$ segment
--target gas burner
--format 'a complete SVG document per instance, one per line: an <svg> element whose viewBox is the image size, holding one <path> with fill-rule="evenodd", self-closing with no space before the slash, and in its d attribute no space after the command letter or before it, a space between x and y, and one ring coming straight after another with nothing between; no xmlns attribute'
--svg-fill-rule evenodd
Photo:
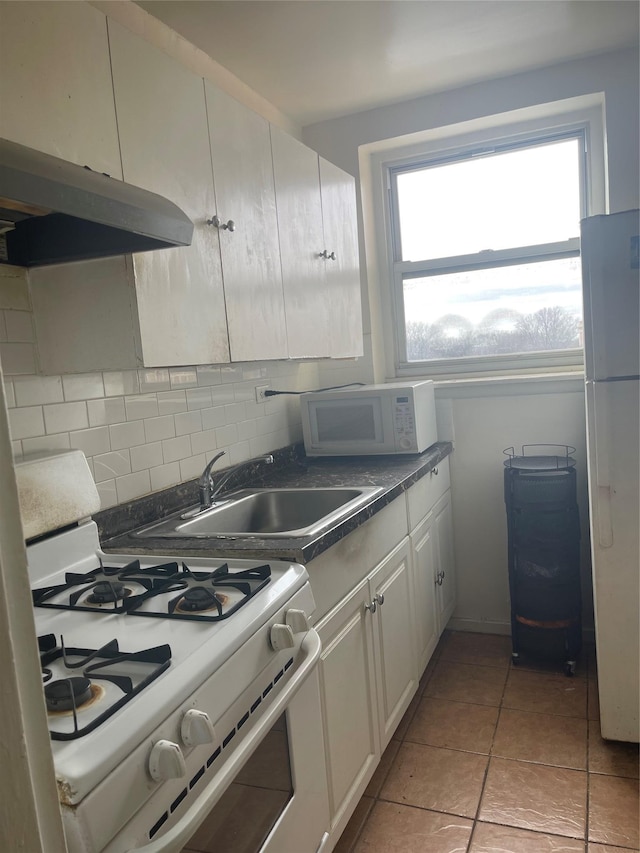
<svg viewBox="0 0 640 853"><path fill-rule="evenodd" d="M103 604L123 600L130 592L121 581L102 581L96 583L93 587L91 594L87 596L86 602L93 604Z"/></svg>
<svg viewBox="0 0 640 853"><path fill-rule="evenodd" d="M113 640L99 649L67 648L61 635L59 647L54 635L50 634L38 638L41 655L41 665L45 680L55 679L43 687L49 716L50 733L53 740L71 740L89 733L145 688L170 666L171 650L169 644L126 654L120 651L117 640ZM72 674L79 669L81 674Z"/></svg>
<svg viewBox="0 0 640 853"><path fill-rule="evenodd" d="M209 590L202 586L198 586L186 590L175 605L175 609L184 612L199 612L217 609L220 613L222 603L214 592Z"/></svg>
<svg viewBox="0 0 640 853"><path fill-rule="evenodd" d="M126 615L195 620L212 622L225 619L241 607L270 581L271 570L268 564L240 571L230 571L227 563L223 563L212 571L193 571L184 563L171 562L142 568L138 559L123 567L100 566L84 574L66 573L64 583L42 587L32 591L35 606L100 613L122 613Z"/></svg>
<svg viewBox="0 0 640 853"><path fill-rule="evenodd" d="M44 690L47 710L52 712L69 711L79 708L93 697L90 678L78 676L55 681L46 685Z"/></svg>

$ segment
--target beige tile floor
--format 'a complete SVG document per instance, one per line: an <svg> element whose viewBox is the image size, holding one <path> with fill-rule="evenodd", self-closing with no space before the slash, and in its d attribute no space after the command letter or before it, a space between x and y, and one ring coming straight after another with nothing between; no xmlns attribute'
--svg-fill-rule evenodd
<svg viewBox="0 0 640 853"><path fill-rule="evenodd" d="M565 678L561 666L525 661L515 669L510 662L510 638L491 635L445 632L413 701L387 749L376 772L335 849L337 853L628 853L640 850L638 747L604 742L600 736L595 656L584 650L575 678Z"/></svg>

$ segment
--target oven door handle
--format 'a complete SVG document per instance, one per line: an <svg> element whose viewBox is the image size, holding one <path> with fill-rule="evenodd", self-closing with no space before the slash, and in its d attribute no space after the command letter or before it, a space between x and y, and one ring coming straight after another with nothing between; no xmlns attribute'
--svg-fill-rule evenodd
<svg viewBox="0 0 640 853"><path fill-rule="evenodd" d="M229 760L222 767L192 806L175 825L162 836L141 847L127 848L127 853L179 853L231 783L250 755L278 718L283 713L293 697L317 664L322 650L321 639L313 627L307 633L301 642L300 651L303 658L300 665L285 688L277 697L257 726L232 754Z"/></svg>

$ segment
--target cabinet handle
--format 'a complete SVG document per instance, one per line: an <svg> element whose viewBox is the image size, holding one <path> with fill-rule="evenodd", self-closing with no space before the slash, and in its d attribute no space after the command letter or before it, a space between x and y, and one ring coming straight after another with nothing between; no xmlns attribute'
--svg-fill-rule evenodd
<svg viewBox="0 0 640 853"><path fill-rule="evenodd" d="M438 571L436 577L435 583L438 585L442 586L445 575L445 571Z"/></svg>
<svg viewBox="0 0 640 853"><path fill-rule="evenodd" d="M336 260L336 255L334 251L333 251L328 255L328 259L335 260Z"/></svg>
<svg viewBox="0 0 640 853"><path fill-rule="evenodd" d="M380 593L374 596L374 601L375 601L381 606L384 604L385 598L384 594Z"/></svg>
<svg viewBox="0 0 640 853"><path fill-rule="evenodd" d="M214 216L207 220L206 219L206 224L223 230L228 230L231 232L235 231L236 227L235 222L230 219L227 223L223 223L217 215Z"/></svg>
<svg viewBox="0 0 640 853"><path fill-rule="evenodd" d="M375 613L377 609L377 605L375 600L373 600L370 604L366 604L364 605L365 609L366 610L373 614L375 614Z"/></svg>
<svg viewBox="0 0 640 853"><path fill-rule="evenodd" d="M328 252L326 249L318 254L320 258L329 259L329 257L330 257Z"/></svg>
<svg viewBox="0 0 640 853"><path fill-rule="evenodd" d="M433 475L437 476L439 472L438 468L437 467L433 467L435 468L432 471Z"/></svg>

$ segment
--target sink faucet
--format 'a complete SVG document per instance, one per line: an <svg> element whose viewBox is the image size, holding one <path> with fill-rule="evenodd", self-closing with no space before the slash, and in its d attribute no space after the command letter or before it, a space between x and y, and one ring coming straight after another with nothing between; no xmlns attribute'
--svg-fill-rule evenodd
<svg viewBox="0 0 640 853"><path fill-rule="evenodd" d="M260 462L271 464L274 462L273 455L269 454L248 460L226 470L219 480L214 485L214 481L211 471L213 466L225 453L225 451L221 451L209 461L199 480L198 485L201 510L210 507L225 485L231 477L244 467Z"/></svg>

